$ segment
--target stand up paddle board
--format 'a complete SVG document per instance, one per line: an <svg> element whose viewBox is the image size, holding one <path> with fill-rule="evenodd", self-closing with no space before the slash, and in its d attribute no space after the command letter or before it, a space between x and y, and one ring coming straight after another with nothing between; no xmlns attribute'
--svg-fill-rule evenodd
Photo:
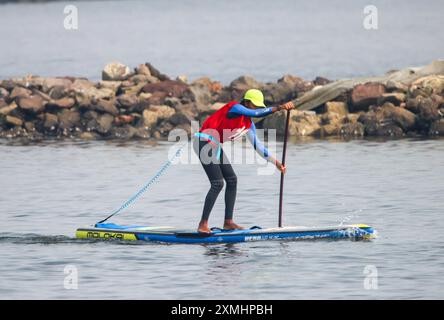
<svg viewBox="0 0 444 320"><path fill-rule="evenodd" d="M99 223L91 227L79 228L76 232L76 237L86 239L110 239L136 241L162 242L167 243L231 243L270 240L293 240L316 239L345 239L368 240L376 237L376 232L372 227L362 224L321 227L306 227L298 226L292 227L270 228L253 227L249 229L241 230L226 230L213 228L211 234L200 233L193 230L184 230L171 227L124 226L119 225L112 223Z"/></svg>

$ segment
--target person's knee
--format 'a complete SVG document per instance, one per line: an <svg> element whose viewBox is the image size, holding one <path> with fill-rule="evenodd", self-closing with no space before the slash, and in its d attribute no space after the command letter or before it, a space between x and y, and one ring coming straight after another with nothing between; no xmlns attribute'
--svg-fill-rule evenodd
<svg viewBox="0 0 444 320"><path fill-rule="evenodd" d="M225 178L227 184L227 188L228 186L233 187L237 186L237 177L235 174L234 176L230 176Z"/></svg>
<svg viewBox="0 0 444 320"><path fill-rule="evenodd" d="M211 190L218 193L223 189L224 185L224 180L220 179L216 179L218 180L211 180Z"/></svg>

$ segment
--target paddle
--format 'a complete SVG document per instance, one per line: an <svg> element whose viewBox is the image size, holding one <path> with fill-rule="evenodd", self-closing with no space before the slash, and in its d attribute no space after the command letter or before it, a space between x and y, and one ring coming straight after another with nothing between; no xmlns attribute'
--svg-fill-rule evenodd
<svg viewBox="0 0 444 320"><path fill-rule="evenodd" d="M283 153L282 158L282 165L285 166L286 151L287 145L288 134L289 126L290 114L290 110L287 110L286 121L284 137ZM284 176L284 174L282 171L281 174L280 187L279 208L279 221L278 226L282 228L282 217L283 197Z"/></svg>

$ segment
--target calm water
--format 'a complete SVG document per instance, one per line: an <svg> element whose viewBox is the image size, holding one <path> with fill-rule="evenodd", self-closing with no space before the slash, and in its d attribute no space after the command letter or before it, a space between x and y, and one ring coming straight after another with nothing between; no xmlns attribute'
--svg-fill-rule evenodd
<svg viewBox="0 0 444 320"><path fill-rule="evenodd" d="M343 222L370 224L379 230L379 239L371 242L336 241L276 242L263 242L228 245L189 245L127 244L73 240L75 229L95 222L117 207L151 176L166 159L170 145L165 143L154 146L138 142L122 144L107 142L81 143L59 143L29 146L0 145L1 182L0 187L0 298L146 298L151 299L260 298L283 299L310 298L443 298L444 242L441 235L444 224L442 216L444 183L443 140L414 141L404 140L381 142L363 140L350 142L314 141L309 143L294 141L289 145L284 214L285 225L329 225ZM141 200L113 220L118 223L166 225L195 229L208 183L200 165L173 165ZM235 216L242 225L276 226L279 175L257 175L258 165L234 165L240 181ZM78 290L64 290L64 267L69 264L78 268ZM374 265L378 272L378 290L364 290L364 267ZM223 202L221 197L211 217L211 225L220 227L223 217Z"/></svg>
<svg viewBox="0 0 444 320"><path fill-rule="evenodd" d="M392 69L427 64L436 59L443 58L444 46L441 35L444 4L442 0L412 1L400 0L342 0L338 1L318 0L282 0L268 1L246 0L211 1L188 0L180 1L164 0L144 1L98 1L54 2L42 4L14 4L0 5L1 48L0 53L0 79L13 76L21 76L31 73L44 76L67 75L85 76L95 80L99 78L104 65L116 59L133 67L148 60L162 71L172 76L187 74L191 80L202 75L227 83L243 74L250 74L264 81L273 81L285 74L291 73L309 79L319 75L331 78L339 78L366 75L378 75ZM67 31L63 27L65 5L74 3L78 7L79 29L75 31ZM371 4L378 8L378 30L369 31L363 28L364 7Z"/></svg>

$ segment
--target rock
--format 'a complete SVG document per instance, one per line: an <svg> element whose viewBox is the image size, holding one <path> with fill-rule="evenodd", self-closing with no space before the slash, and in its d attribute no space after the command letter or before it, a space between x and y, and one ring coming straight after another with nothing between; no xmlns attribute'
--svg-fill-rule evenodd
<svg viewBox="0 0 444 320"><path fill-rule="evenodd" d="M430 127L429 134L430 135L437 135L444 136L444 119L440 119L433 122Z"/></svg>
<svg viewBox="0 0 444 320"><path fill-rule="evenodd" d="M257 89L261 90L263 86L263 84L255 80L253 77L249 76L242 76L232 81L229 86L229 90L231 91L231 99L239 101L241 101L245 92L250 89Z"/></svg>
<svg viewBox="0 0 444 320"><path fill-rule="evenodd" d="M115 95L115 93L112 89L106 88L102 88L98 89L94 87L89 87L91 88L82 89L81 91L77 91L75 92L75 96L76 100L80 107L87 107L94 103L98 100L102 99L109 100L113 99Z"/></svg>
<svg viewBox="0 0 444 320"><path fill-rule="evenodd" d="M108 113L115 116L119 114L119 111L115 105L115 100L98 99L95 104L94 104L90 107L94 110L106 113Z"/></svg>
<svg viewBox="0 0 444 320"><path fill-rule="evenodd" d="M139 103L139 99L136 95L132 94L125 94L117 97L117 102L118 107L127 109L128 108L134 107L135 105Z"/></svg>
<svg viewBox="0 0 444 320"><path fill-rule="evenodd" d="M58 124L59 120L57 115L50 113L45 113L44 120L45 118L44 123L43 125L45 129L50 130L55 130L58 126Z"/></svg>
<svg viewBox="0 0 444 320"><path fill-rule="evenodd" d="M189 83L188 82L188 79L186 75L179 75L176 79L176 80L185 84Z"/></svg>
<svg viewBox="0 0 444 320"><path fill-rule="evenodd" d="M64 98L51 100L48 102L46 106L49 108L66 108L64 109L70 108L75 105L75 101L73 98L69 98L68 97Z"/></svg>
<svg viewBox="0 0 444 320"><path fill-rule="evenodd" d="M332 112L331 111L321 115L321 119L322 123L326 125L327 124L337 125L341 123L343 121L344 117L345 116L338 114L340 113Z"/></svg>
<svg viewBox="0 0 444 320"><path fill-rule="evenodd" d="M4 98L0 98L0 109L6 107L8 105L5 100Z"/></svg>
<svg viewBox="0 0 444 320"><path fill-rule="evenodd" d="M90 132L82 132L79 136L80 139L87 140L93 140L99 138L97 135L97 134Z"/></svg>
<svg viewBox="0 0 444 320"><path fill-rule="evenodd" d="M1 108L0 109L0 115L7 115L11 113L11 112L17 108L17 104L14 102L13 102L7 106L5 106Z"/></svg>
<svg viewBox="0 0 444 320"><path fill-rule="evenodd" d="M367 84L358 85L353 88L351 96L351 100L353 108L353 111L368 110L368 107L377 103L378 99L385 93L385 89L383 85L378 83L365 83Z"/></svg>
<svg viewBox="0 0 444 320"><path fill-rule="evenodd" d="M32 91L28 89L15 86L10 95L11 100L12 99L21 98L26 98L32 95Z"/></svg>
<svg viewBox="0 0 444 320"><path fill-rule="evenodd" d="M36 130L35 127L34 123L30 121L28 121L24 123L24 125L25 129L29 132L34 132Z"/></svg>
<svg viewBox="0 0 444 320"><path fill-rule="evenodd" d="M171 79L166 75L159 72L155 67L150 64L152 63L145 63L145 64L148 68L150 72L150 74L161 81L166 81Z"/></svg>
<svg viewBox="0 0 444 320"><path fill-rule="evenodd" d="M117 81L126 80L131 74L130 68L127 66L118 62L114 62L106 65L102 72L102 80L113 81Z"/></svg>
<svg viewBox="0 0 444 320"><path fill-rule="evenodd" d="M264 96L264 98L266 105L272 105L284 103L292 100L296 98L298 93L297 89L292 85L286 82L282 81L274 85L273 83L264 85L262 89Z"/></svg>
<svg viewBox="0 0 444 320"><path fill-rule="evenodd" d="M120 115L115 118L115 123L118 125L126 124L130 124L134 122L135 118L134 115Z"/></svg>
<svg viewBox="0 0 444 320"><path fill-rule="evenodd" d="M292 110L291 115L289 126L289 135L296 136L302 136L315 135L320 133L320 119L313 113L305 112L297 110ZM267 129L276 129L277 135L283 135L285 132L285 128L286 112L277 112L272 115L267 117L266 117L263 123L263 127Z"/></svg>
<svg viewBox="0 0 444 320"><path fill-rule="evenodd" d="M188 86L182 82L169 80L168 81L164 81L155 83L147 84L142 88L142 92L147 93L152 93L153 95L156 93L161 92L166 94L166 96L173 97L180 97L188 90Z"/></svg>
<svg viewBox="0 0 444 320"><path fill-rule="evenodd" d="M136 84L130 82L126 84L123 83L121 87L119 89L119 94L122 95L139 95L142 89L146 84L145 82Z"/></svg>
<svg viewBox="0 0 444 320"><path fill-rule="evenodd" d="M325 105L325 111L326 113L333 112L338 114L341 116L346 116L348 113L348 107L346 103L345 102L341 102L331 101L332 102L327 102Z"/></svg>
<svg viewBox="0 0 444 320"><path fill-rule="evenodd" d="M189 87L190 92L191 91L193 99L191 99L195 102L197 110L201 113L203 112L207 112L210 107L211 103L211 94L210 90L208 86L204 84L195 83Z"/></svg>
<svg viewBox="0 0 444 320"><path fill-rule="evenodd" d="M0 87L0 98L5 98L9 97L9 93L8 90L7 90L4 88Z"/></svg>
<svg viewBox="0 0 444 320"><path fill-rule="evenodd" d="M151 128L155 125L161 120L170 118L175 112L176 111L172 108L165 105L160 105L162 106L152 106L148 109L143 112L143 123L145 127L147 127Z"/></svg>
<svg viewBox="0 0 444 320"><path fill-rule="evenodd" d="M98 88L105 88L110 89L115 92L119 89L122 84L122 81L100 81L98 84Z"/></svg>
<svg viewBox="0 0 444 320"><path fill-rule="evenodd" d="M279 79L278 79L277 83L278 85L282 85L284 84L288 86L293 92L293 96L296 97L298 93L305 92L310 90L314 88L314 83L308 81L304 81L302 78L290 75L286 75Z"/></svg>
<svg viewBox="0 0 444 320"><path fill-rule="evenodd" d="M365 129L363 124L358 122L351 122L342 125L339 130L339 134L344 137L360 137L364 136L365 132Z"/></svg>
<svg viewBox="0 0 444 320"><path fill-rule="evenodd" d="M387 136L394 137L400 137L404 136L404 132L400 127L395 124L394 124L390 123L392 124L381 125L383 126L378 126L376 130L376 136L380 136L387 137Z"/></svg>
<svg viewBox="0 0 444 320"><path fill-rule="evenodd" d="M401 103L406 101L406 94L398 92L394 92L390 93L385 93L379 98L378 99L377 104L380 105L384 104L384 103L388 102L392 103L396 105L400 105Z"/></svg>
<svg viewBox="0 0 444 320"><path fill-rule="evenodd" d="M140 64L135 70L136 74L141 75L152 76L152 75L149 68L146 64Z"/></svg>
<svg viewBox="0 0 444 320"><path fill-rule="evenodd" d="M59 128L63 130L64 129L71 129L75 127L80 125L80 114L78 111L74 111L69 109L63 109L62 111L57 114L58 115L59 123Z"/></svg>
<svg viewBox="0 0 444 320"><path fill-rule="evenodd" d="M380 108L378 108L377 117L383 121L390 121L395 124L401 128L406 132L414 128L416 121L416 116L411 112L403 108L397 107L390 103L386 103Z"/></svg>
<svg viewBox="0 0 444 320"><path fill-rule="evenodd" d="M323 86L332 82L332 81L326 78L320 77L319 76L314 79L313 84L316 86Z"/></svg>
<svg viewBox="0 0 444 320"><path fill-rule="evenodd" d="M20 127L23 125L23 120L22 120L19 118L8 115L5 118L5 119L7 123L15 126Z"/></svg>
<svg viewBox="0 0 444 320"><path fill-rule="evenodd" d="M444 75L431 75L429 76L423 77L418 79L412 83L412 89L419 88L417 87L422 88L431 93L440 94L444 91Z"/></svg>
<svg viewBox="0 0 444 320"><path fill-rule="evenodd" d="M415 113L418 118L417 125L418 129L424 133L428 133L430 129L431 124L436 121L440 119L442 116L438 108L440 103L435 99L431 98L430 97L426 98L422 96L418 96L413 99L409 99L406 104L406 109L411 111Z"/></svg>
<svg viewBox="0 0 444 320"><path fill-rule="evenodd" d="M320 135L323 136L328 136L337 135L339 132L340 126L337 124L325 124L327 125L323 125L320 130Z"/></svg>
<svg viewBox="0 0 444 320"><path fill-rule="evenodd" d="M136 138L143 139L147 139L151 137L149 130L143 127L140 127L135 129L134 137Z"/></svg>
<svg viewBox="0 0 444 320"><path fill-rule="evenodd" d="M136 134L137 130L133 127L129 125L127 125L123 127L114 127L110 130L110 134L111 138L118 139L126 140L130 139Z"/></svg>
<svg viewBox="0 0 444 320"><path fill-rule="evenodd" d="M45 109L46 102L39 96L37 95L33 95L35 96L23 97L19 98L18 101L18 105L21 109L35 114L40 113Z"/></svg>
<svg viewBox="0 0 444 320"><path fill-rule="evenodd" d="M297 114L291 118L292 120L289 126L289 135L303 136L316 135L320 133L320 120L315 113L302 112Z"/></svg>
<svg viewBox="0 0 444 320"><path fill-rule="evenodd" d="M102 114L104 115L100 115L97 119L97 125L98 123L97 130L97 131L103 134L107 134L110 130L112 127L112 123L113 125L114 118L112 115L108 114Z"/></svg>
<svg viewBox="0 0 444 320"><path fill-rule="evenodd" d="M190 118L184 114L180 112L177 112L172 115L172 116L168 118L168 121L174 126L176 126L184 124L190 124L193 119Z"/></svg>
<svg viewBox="0 0 444 320"><path fill-rule="evenodd" d="M44 78L42 84L42 88L43 92L48 93L55 87L61 87L65 89L63 90L68 90L71 86L72 85L72 81L70 79L66 78Z"/></svg>
<svg viewBox="0 0 444 320"><path fill-rule="evenodd" d="M408 91L408 86L404 84L401 82L390 80L388 80L386 84L386 90L390 92L398 91L399 92L404 93Z"/></svg>
<svg viewBox="0 0 444 320"><path fill-rule="evenodd" d="M357 123L358 121L358 117L359 119L360 114L348 114L343 118L343 122L344 124L349 123Z"/></svg>
<svg viewBox="0 0 444 320"><path fill-rule="evenodd" d="M82 79L78 78L80 79L75 79L70 87L70 89L74 91L75 92L85 92L90 89L96 89L96 87L95 83L90 81L86 79Z"/></svg>
<svg viewBox="0 0 444 320"><path fill-rule="evenodd" d="M135 75L129 78L129 80L135 84L138 84L155 83L159 81L158 79L152 76L142 75Z"/></svg>
<svg viewBox="0 0 444 320"><path fill-rule="evenodd" d="M67 94L67 91L65 87L61 86L53 86L49 92L49 97L52 99L56 100L64 98Z"/></svg>

